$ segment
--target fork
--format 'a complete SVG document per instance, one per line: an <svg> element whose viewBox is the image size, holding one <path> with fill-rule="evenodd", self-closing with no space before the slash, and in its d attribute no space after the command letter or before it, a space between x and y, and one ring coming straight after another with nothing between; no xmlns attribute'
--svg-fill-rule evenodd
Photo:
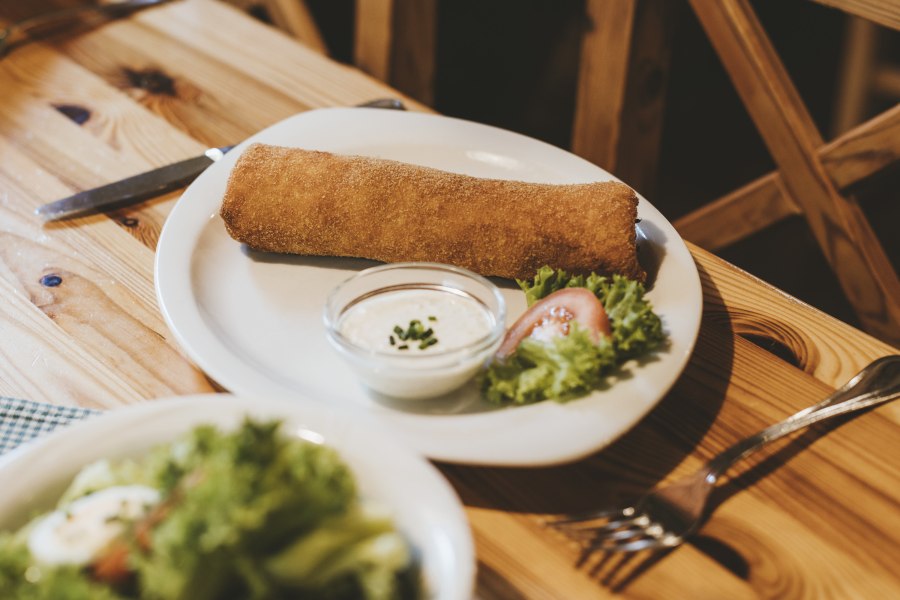
<svg viewBox="0 0 900 600"><path fill-rule="evenodd" d="M634 552L650 549L672 548L680 544L700 526L705 516L708 498L720 476L735 463L768 444L791 433L821 421L885 403L900 397L900 354L881 358L871 363L830 396L782 421L736 443L717 455L698 471L666 486L657 488L629 506L572 515L553 521L550 525L589 539L584 555L595 551Z"/></svg>
<svg viewBox="0 0 900 600"><path fill-rule="evenodd" d="M172 0L123 0L112 3L85 5L66 8L45 13L19 21L0 31L0 58L2 58L10 48L22 41L31 33L46 27L56 27L80 20L88 16L96 16L119 17L143 8L165 3Z"/></svg>

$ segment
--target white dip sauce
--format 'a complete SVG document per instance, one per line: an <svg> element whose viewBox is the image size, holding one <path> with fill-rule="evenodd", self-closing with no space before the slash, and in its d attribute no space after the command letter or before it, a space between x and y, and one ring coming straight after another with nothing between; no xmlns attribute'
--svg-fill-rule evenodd
<svg viewBox="0 0 900 600"><path fill-rule="evenodd" d="M492 311L476 298L454 289L423 286L377 292L361 299L347 308L338 321L336 328L343 339L341 343L332 341L366 386L379 393L399 398L414 399L433 397L445 394L465 384L495 351L500 341L500 332ZM417 335L407 336L413 320L421 322L416 327ZM404 333L405 341L395 330L396 326Z"/></svg>
<svg viewBox="0 0 900 600"><path fill-rule="evenodd" d="M354 305L341 317L338 327L340 333L356 346L371 350L413 356L440 353L462 348L485 337L493 327L493 318L487 307L471 296L439 289L417 288L385 292L365 299ZM421 321L422 328L434 330L431 336L438 341L423 348L420 340L401 340L394 330L396 325L406 332L412 320Z"/></svg>

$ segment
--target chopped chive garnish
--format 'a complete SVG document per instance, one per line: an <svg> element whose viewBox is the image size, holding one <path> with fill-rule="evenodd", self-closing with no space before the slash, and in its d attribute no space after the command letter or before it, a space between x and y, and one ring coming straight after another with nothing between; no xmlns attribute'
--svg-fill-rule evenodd
<svg viewBox="0 0 900 600"><path fill-rule="evenodd" d="M409 322L408 328L404 329L398 325L394 325L393 332L402 343L408 340L420 342L418 346L421 351L437 343L438 339L434 337L434 330L430 327L426 329L420 320L414 319ZM405 350L409 348L409 344L402 344L396 348L400 350ZM388 340L393 347L395 344L395 340L392 334ZM434 315L426 317L430 321L438 321Z"/></svg>

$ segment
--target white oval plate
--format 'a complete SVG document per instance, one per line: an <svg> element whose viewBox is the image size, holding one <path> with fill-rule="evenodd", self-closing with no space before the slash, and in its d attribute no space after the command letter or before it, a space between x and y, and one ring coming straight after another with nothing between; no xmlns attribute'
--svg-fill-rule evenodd
<svg viewBox="0 0 900 600"><path fill-rule="evenodd" d="M0 530L19 528L36 510L52 507L78 471L91 462L105 458L140 457L151 447L173 440L199 424L210 423L226 429L236 427L246 415L262 419L282 419L284 431L314 441L320 441L336 449L354 473L361 495L378 501L392 512L399 530L408 537L421 560L427 587L438 600L470 600L474 586L475 561L473 544L464 511L453 489L432 465L389 437L388 433L364 419L352 419L326 408L273 400L246 400L225 394L208 394L161 400L115 410L59 430L0 457L0 490L16 491L0 495Z"/></svg>
<svg viewBox="0 0 900 600"><path fill-rule="evenodd" d="M641 419L666 393L686 365L699 329L702 299L698 274L690 253L670 223L642 197L639 206L642 262L659 265L650 297L670 338L668 348L605 390L568 403L545 402L523 407L497 408L482 402L473 384L441 400L402 402L380 398L363 388L327 343L321 314L330 289L362 268L376 264L371 261L254 253L229 237L218 212L231 168L248 143L257 142L387 158L478 176L553 183L584 182L615 179L608 172L572 154L532 138L472 122L432 115L379 109L341 108L302 112L253 136L203 173L185 192L168 217L157 247L156 288L163 315L180 344L199 367L231 391L246 396L290 398L299 403L314 402L376 417L424 454L436 460L491 465L546 465L576 460L607 445ZM511 323L525 308L524 295L509 281L504 290Z"/></svg>

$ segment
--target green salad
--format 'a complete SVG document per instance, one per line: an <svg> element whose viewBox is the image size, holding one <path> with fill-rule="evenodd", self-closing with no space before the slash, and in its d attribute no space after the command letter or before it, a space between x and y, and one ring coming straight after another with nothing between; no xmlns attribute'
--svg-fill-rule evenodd
<svg viewBox="0 0 900 600"><path fill-rule="evenodd" d="M352 473L332 448L280 434L278 422L247 421L233 433L223 433L211 426L200 426L184 439L157 448L139 460L103 461L84 468L63 495L54 511L37 516L17 532L0 533L0 598L63 600L146 599L198 600L236 598L271 599L400 599L421 597L418 572L408 543L396 530L388 513L359 499Z"/></svg>
<svg viewBox="0 0 900 600"><path fill-rule="evenodd" d="M609 278L597 275L574 275L546 266L541 268L532 281L518 280L530 308L523 317L527 323L514 325L507 335L506 345L511 334L522 333L521 339L511 340L513 349L505 355L502 351L481 377L481 391L489 401L499 404L526 404L550 399L563 401L582 396L603 385L610 374L627 360L645 356L660 348L666 339L660 319L645 296L645 289L642 283L616 275ZM583 326L585 319L578 317L586 312L583 299L566 298L565 290L586 289L600 302L595 310L603 313L597 321L603 321L598 325ZM556 322L555 334L535 335L537 330L546 330L547 322ZM539 310L541 302L549 304L543 312ZM551 298L560 298L555 306Z"/></svg>

